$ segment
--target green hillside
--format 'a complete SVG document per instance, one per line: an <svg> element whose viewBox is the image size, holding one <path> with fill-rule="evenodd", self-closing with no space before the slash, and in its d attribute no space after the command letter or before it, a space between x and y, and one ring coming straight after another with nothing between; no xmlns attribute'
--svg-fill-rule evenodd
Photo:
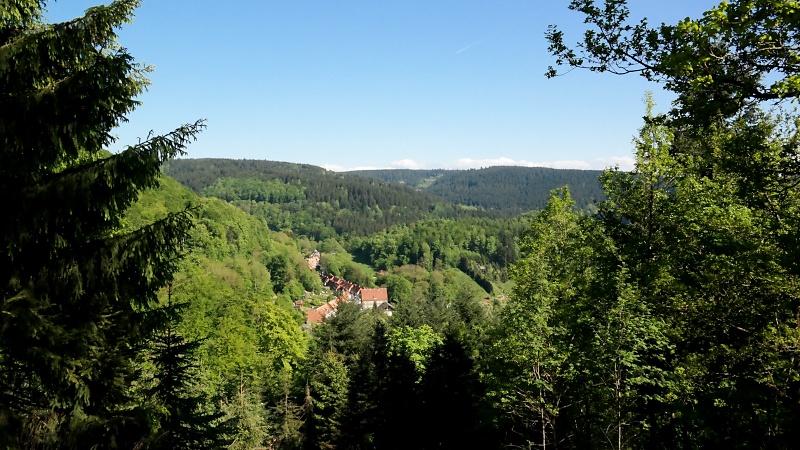
<svg viewBox="0 0 800 450"><path fill-rule="evenodd" d="M177 159L165 165L164 172L198 193L223 199L254 215L264 218L271 229L320 240L346 235L363 236L387 229L394 225L411 223L426 217L454 218L463 217L488 216L493 214L456 206L431 194L408 187L351 174L333 172L311 165L253 160L199 159Z"/></svg>
<svg viewBox="0 0 800 450"><path fill-rule="evenodd" d="M592 170L556 169L537 167L497 166L480 169L460 170L369 170L348 172L357 175L371 177L386 181L410 186L444 199L449 202L499 212L505 215L514 215L543 208L547 202L550 191L565 185L569 187L579 209L592 210L595 203L605 198L598 179L602 171Z"/></svg>
<svg viewBox="0 0 800 450"><path fill-rule="evenodd" d="M305 316L294 308L294 301L303 298L304 292L322 289L320 279L308 267L297 243L284 234L270 231L262 219L252 216L219 199L201 197L169 177L162 177L157 188L144 191L137 202L126 213L125 221L128 228L135 229L189 205L194 209L193 226L179 269L169 287L161 292L162 302L180 305L182 319L176 330L191 342L196 342L193 394L207 400L202 408L215 411L235 426L227 433L227 439L237 443L232 448L253 448L271 432L262 426L285 391L279 380L291 381L302 368L307 352L308 338L299 328Z"/></svg>
<svg viewBox="0 0 800 450"><path fill-rule="evenodd" d="M416 169L381 169L379 170L360 170L350 171L346 173L375 178L389 182L403 184L418 189L422 190L428 187L436 181L441 178L456 171L441 169L432 169L428 170Z"/></svg>
<svg viewBox="0 0 800 450"><path fill-rule="evenodd" d="M792 449L800 437L800 114L784 106L800 98L800 17L796 1L732 0L674 26L630 17L626 1L571 1L589 28L576 48L568 45L555 25L545 34L558 65L618 73L638 73L672 91L671 111L655 116L652 94L646 97L646 116L634 142L636 162L632 172L495 167L479 170L334 173L312 165L240 160L177 160L206 125L201 119L110 153L107 148L146 88L148 68L129 56L114 30L133 21L139 0L117 0L64 24L46 24L46 1L17 0L0 4L0 182L4 196L0 276L0 449L41 450L580 449Z"/></svg>

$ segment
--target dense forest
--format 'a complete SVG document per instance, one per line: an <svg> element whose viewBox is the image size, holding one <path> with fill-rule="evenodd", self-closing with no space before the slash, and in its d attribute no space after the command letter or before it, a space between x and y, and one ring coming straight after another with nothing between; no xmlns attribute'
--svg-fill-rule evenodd
<svg viewBox="0 0 800 450"><path fill-rule="evenodd" d="M595 211L595 204L605 198L599 179L601 171L591 170L557 169L538 167L511 167L495 166L480 169L460 170L373 170L353 171L349 173L372 177L387 181L404 184L434 195L453 203L495 211L507 216L511 216L543 208L546 204L551 190L564 186L569 187L578 208L589 211Z"/></svg>
<svg viewBox="0 0 800 450"><path fill-rule="evenodd" d="M420 169L385 169L383 170L377 169L375 170L354 170L347 173L380 179L388 182L406 185L421 190L427 188L437 180L448 174L451 170L437 169L432 169L428 170Z"/></svg>
<svg viewBox="0 0 800 450"><path fill-rule="evenodd" d="M165 164L165 172L196 192L214 195L220 194L227 200L256 200L252 198L235 197L235 191L245 188L229 186L229 179L247 179L273 183L277 182L304 187L303 192L292 201L305 201L311 205L331 206L341 210L369 212L378 209L390 215L383 219L384 223L410 223L433 211L440 217L461 217L465 216L486 217L513 216L543 208L551 190L565 185L569 186L579 208L594 212L596 202L601 201L604 195L599 182L600 171L518 167L492 167L476 170L385 170L333 172L311 165L259 160L179 159ZM377 231L376 227L355 227L359 234ZM334 230L340 234L350 232L352 227L336 225ZM409 215L409 222L398 222L401 215ZM288 199L284 201L266 198L271 203L289 203ZM451 205L461 205L469 208L458 208Z"/></svg>
<svg viewBox="0 0 800 450"><path fill-rule="evenodd" d="M200 120L110 154L111 132L136 106L148 72L117 44L116 30L132 18L139 1L123 0L88 10L84 16L63 24L46 24L38 0L0 4L0 181L6 199L0 267L0 447L14 449L193 449L718 448L795 448L800 428L800 119L782 100L800 99L798 56L800 20L793 2L757 0L725 2L699 18L653 28L645 21L630 22L626 1L572 1L570 7L584 15L589 31L577 45L570 45L556 26L546 34L557 66L642 76L662 83L677 96L668 114L656 115L649 96L637 137L634 171L606 170L599 177L602 193L590 211L571 194L580 184L554 188L537 212L511 203L470 205L469 183L488 184L509 195L515 180L523 187L528 168L456 172L397 173L391 182L359 175L334 174L313 166L256 161L178 159L206 125ZM322 271L368 288L386 288L392 314L345 300L319 324L306 320L311 309L346 296L322 284ZM451 192L459 206L425 191L452 176ZM305 259L318 252L319 268ZM526 214L506 216L517 207Z"/></svg>
<svg viewBox="0 0 800 450"><path fill-rule="evenodd" d="M373 179L332 172L315 166L257 160L193 159L176 159L165 165L164 172L197 192L231 201L247 211L265 218L274 230L290 229L302 235L318 240L344 235L362 236L389 228L394 225L411 223L426 217L456 218L461 217L485 217L497 214L470 208L459 207L437 197L409 188Z"/></svg>
<svg viewBox="0 0 800 450"><path fill-rule="evenodd" d="M283 232L295 238L319 242L336 238L342 252L349 251L359 260L377 269L414 264L430 269L457 268L468 274L489 293L494 291L493 281L504 283L508 280L507 269L517 258L515 240L525 226L521 217L492 217L479 210L461 208L395 184L380 183L375 191L366 189L364 183L375 185L376 181L357 177L346 177L317 168L280 162L243 160L177 160L167 164L167 172L184 176L184 184L193 185L185 177L195 174L221 170L224 176L199 190L203 195L224 200L252 215L263 219L270 229ZM314 174L300 177L297 173ZM261 178L253 177L257 172Z"/></svg>

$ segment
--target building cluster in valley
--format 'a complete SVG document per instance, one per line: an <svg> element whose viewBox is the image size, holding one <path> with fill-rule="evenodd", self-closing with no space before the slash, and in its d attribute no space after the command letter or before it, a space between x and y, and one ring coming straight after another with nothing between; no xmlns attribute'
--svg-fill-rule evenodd
<svg viewBox="0 0 800 450"><path fill-rule="evenodd" d="M392 315L394 308L389 302L387 288L365 288L326 272L319 271L324 286L334 292L336 298L317 308L307 311L307 323L321 323L325 318L333 316L341 303L346 302L354 302L361 305L362 309L370 309L375 308L388 315ZM320 254L316 250L307 260L309 267L313 270L318 269Z"/></svg>
<svg viewBox="0 0 800 450"><path fill-rule="evenodd" d="M321 257L321 254L316 250L314 250L309 258L306 258L306 263L307 261L308 266L312 271L316 271L319 266Z"/></svg>

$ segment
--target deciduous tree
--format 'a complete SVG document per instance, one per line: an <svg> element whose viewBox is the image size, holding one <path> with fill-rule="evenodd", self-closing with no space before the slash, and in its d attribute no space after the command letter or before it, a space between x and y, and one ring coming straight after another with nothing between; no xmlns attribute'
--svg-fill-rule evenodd
<svg viewBox="0 0 800 450"><path fill-rule="evenodd" d="M797 98L800 94L800 20L795 1L755 0L734 0L722 2L696 19L687 18L674 25L651 26L646 19L632 21L626 0L572 0L568 8L581 12L589 26L577 46L566 45L563 31L552 25L546 35L557 66L580 67L594 71L618 74L636 73L649 80L661 82L678 96L673 113L685 123L696 125L722 118L732 117L748 105L758 102ZM552 77L559 73L552 66L546 74Z"/></svg>

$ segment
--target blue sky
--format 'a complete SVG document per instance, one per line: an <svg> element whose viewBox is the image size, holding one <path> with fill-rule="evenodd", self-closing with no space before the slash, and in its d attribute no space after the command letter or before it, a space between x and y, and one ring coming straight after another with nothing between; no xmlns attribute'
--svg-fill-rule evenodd
<svg viewBox="0 0 800 450"><path fill-rule="evenodd" d="M596 169L615 164L630 168L633 138L641 124L645 91L652 90L661 110L667 110L671 96L639 78L576 71L549 81L542 75L553 62L543 36L549 24L556 24L576 39L583 30L582 16L567 9L568 0L512 0L470 1L408 0L340 1L144 0L133 23L120 30L120 42L138 61L154 66L149 91L141 96L142 105L129 117L130 122L117 131L119 147L136 142L151 130L162 134L181 124L205 117L209 127L189 149L189 157L249 158L308 163L336 170L363 168L474 168L495 165L532 165ZM648 17L652 23L671 23L688 16L695 17L718 2L706 0L631 0L632 17ZM63 0L48 5L50 21L70 20L98 1Z"/></svg>

